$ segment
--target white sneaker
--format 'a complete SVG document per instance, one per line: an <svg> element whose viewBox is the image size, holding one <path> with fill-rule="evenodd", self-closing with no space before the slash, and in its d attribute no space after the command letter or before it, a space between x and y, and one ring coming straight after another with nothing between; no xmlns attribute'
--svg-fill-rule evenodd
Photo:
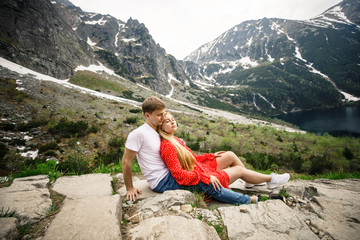
<svg viewBox="0 0 360 240"><path fill-rule="evenodd" d="M272 178L270 182L267 182L267 188L269 189L273 189L282 185L289 181L290 177L290 175L288 173L280 174L281 175L274 173L271 174Z"/></svg>
<svg viewBox="0 0 360 240"><path fill-rule="evenodd" d="M266 185L266 182L256 184L252 184L247 182L245 182L245 187L247 188L251 188L255 186L262 186Z"/></svg>

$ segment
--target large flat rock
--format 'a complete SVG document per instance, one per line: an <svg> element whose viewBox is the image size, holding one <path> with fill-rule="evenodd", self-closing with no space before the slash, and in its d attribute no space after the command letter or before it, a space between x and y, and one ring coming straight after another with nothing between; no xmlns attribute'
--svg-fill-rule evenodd
<svg viewBox="0 0 360 240"><path fill-rule="evenodd" d="M141 191L141 193L139 196L140 199L153 197L159 195L161 195L161 193L158 193L152 190L146 180L142 180L138 179L140 180L134 180L133 182L133 186ZM118 190L118 193L123 197L127 196L126 195L126 187L124 186Z"/></svg>
<svg viewBox="0 0 360 240"><path fill-rule="evenodd" d="M47 185L49 182L48 176L43 175L34 176L14 179L14 180L11 186L3 188L0 188L0 210L2 207L5 211L9 210L9 212L16 210L16 215L19 220L19 224L22 225L28 223L33 223L38 221L45 216L47 212L50 208L52 204L49 191Z"/></svg>
<svg viewBox="0 0 360 240"><path fill-rule="evenodd" d="M99 239L121 239L120 225L121 215L121 203L120 194L113 195L111 185L112 177L108 174L90 174L80 176L62 177L58 179L54 185L53 190L66 196L63 207L52 222L43 239L82 239L86 240Z"/></svg>
<svg viewBox="0 0 360 240"><path fill-rule="evenodd" d="M89 174L85 175L77 176L61 177L54 183L53 190L59 193L64 195L70 199L81 199L89 197L102 196L107 196L112 194L112 188L111 184L112 178L109 174Z"/></svg>
<svg viewBox="0 0 360 240"><path fill-rule="evenodd" d="M63 207L51 224L44 237L43 240L68 239L81 239L85 240L112 239L121 239L120 225L121 215L121 203L119 195L107 195L109 196L97 197L99 196L82 199L78 199L74 200L70 199L65 199Z"/></svg>
<svg viewBox="0 0 360 240"><path fill-rule="evenodd" d="M306 240L319 239L309 228L306 224L297 217L298 213L279 200L269 200L257 204L253 204L229 207L219 208L219 211L221 215L228 232L228 236L230 240L235 240L245 239L249 240L264 239L293 239Z"/></svg>
<svg viewBox="0 0 360 240"><path fill-rule="evenodd" d="M178 216L164 216L162 217L155 217L146 219L134 228L131 229L129 233L129 239L143 239L172 240L196 239L199 240L218 240L220 239L215 229L203 222L197 219L189 219L184 217Z"/></svg>
<svg viewBox="0 0 360 240"><path fill-rule="evenodd" d="M285 187L290 195L296 196L308 201L308 212L304 211L299 211L298 214L308 221L311 228L321 236L328 236L332 239L344 239L355 240L359 239L360 233L360 179L354 179L332 180L322 179L318 179L313 181L308 181L298 180L287 183Z"/></svg>

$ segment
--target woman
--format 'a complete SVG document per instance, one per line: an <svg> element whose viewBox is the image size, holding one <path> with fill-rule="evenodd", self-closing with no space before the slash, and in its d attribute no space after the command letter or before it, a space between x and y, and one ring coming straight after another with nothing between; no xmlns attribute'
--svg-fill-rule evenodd
<svg viewBox="0 0 360 240"><path fill-rule="evenodd" d="M267 175L263 174L247 169L236 155L231 152L220 152L213 154L194 155L190 149L178 138L173 135L177 129L177 125L173 116L169 113L165 113L163 124L157 129L162 138L160 152L162 158L169 169L172 175L180 185L195 185L201 182L208 184L212 184L215 190L221 187L228 188L230 184L239 178L250 184L257 184L266 182L269 189L277 187L289 181L290 175L287 173L280 175L275 174ZM255 196L251 198L252 202L256 202L257 200Z"/></svg>

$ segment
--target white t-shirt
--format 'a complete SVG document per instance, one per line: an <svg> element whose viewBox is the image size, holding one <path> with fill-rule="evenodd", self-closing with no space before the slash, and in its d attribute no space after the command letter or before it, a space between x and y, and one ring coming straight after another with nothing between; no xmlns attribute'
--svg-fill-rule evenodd
<svg viewBox="0 0 360 240"><path fill-rule="evenodd" d="M168 174L169 170L163 161L160 154L160 145L161 141L160 136L151 126L146 123L134 130L128 135L125 147L130 150L137 152L136 156L140 167L142 172L146 178L151 188L154 189L163 178Z"/></svg>

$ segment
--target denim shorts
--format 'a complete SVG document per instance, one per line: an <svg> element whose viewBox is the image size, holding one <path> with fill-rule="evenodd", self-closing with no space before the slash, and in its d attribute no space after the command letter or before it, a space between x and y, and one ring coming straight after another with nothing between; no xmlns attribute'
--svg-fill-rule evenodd
<svg viewBox="0 0 360 240"><path fill-rule="evenodd" d="M171 174L170 171L158 184L158 185L152 190L156 192L162 193L167 190L174 190L181 189L181 186L176 182L174 178Z"/></svg>

